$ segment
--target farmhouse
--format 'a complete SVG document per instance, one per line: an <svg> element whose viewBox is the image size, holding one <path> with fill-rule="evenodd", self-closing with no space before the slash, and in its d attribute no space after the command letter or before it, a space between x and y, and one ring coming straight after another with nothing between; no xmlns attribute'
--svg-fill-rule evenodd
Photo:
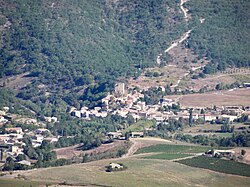
<svg viewBox="0 0 250 187"><path fill-rule="evenodd" d="M228 156L232 157L235 153L235 151L227 150L214 150L213 155L214 156Z"/></svg>
<svg viewBox="0 0 250 187"><path fill-rule="evenodd" d="M230 121L228 122L232 122L237 119L238 119L238 116L226 115L224 115L220 116L224 119L228 119Z"/></svg>
<svg viewBox="0 0 250 187"><path fill-rule="evenodd" d="M122 133L120 132L108 132L107 135L108 136L113 139L118 139L122 137Z"/></svg>
<svg viewBox="0 0 250 187"><path fill-rule="evenodd" d="M132 138L144 137L144 133L142 132L132 132L130 135L131 139Z"/></svg>
<svg viewBox="0 0 250 187"><path fill-rule="evenodd" d="M203 121L212 121L217 119L217 115L207 114L200 114L199 113L198 118L205 120Z"/></svg>
<svg viewBox="0 0 250 187"><path fill-rule="evenodd" d="M122 165L115 163L110 163L109 166L113 169L122 169L124 167Z"/></svg>
<svg viewBox="0 0 250 187"><path fill-rule="evenodd" d="M16 162L22 165L31 166L31 162L25 160L21 160L23 161Z"/></svg>

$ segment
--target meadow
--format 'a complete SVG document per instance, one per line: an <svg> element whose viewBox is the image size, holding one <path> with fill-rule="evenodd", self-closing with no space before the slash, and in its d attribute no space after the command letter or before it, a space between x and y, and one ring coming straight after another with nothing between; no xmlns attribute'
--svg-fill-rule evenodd
<svg viewBox="0 0 250 187"><path fill-rule="evenodd" d="M0 187L38 187L45 186L46 184L42 182L27 181L23 180L11 179L0 179Z"/></svg>
<svg viewBox="0 0 250 187"><path fill-rule="evenodd" d="M199 168L191 167L174 162L172 162L165 160L158 160L134 158L130 158L126 159L118 159L102 160L88 163L49 168L40 169L31 172L23 173L29 180L35 181L50 182L56 184L64 184L76 186L108 186L121 187L125 186L136 187L141 186L145 187L176 186L212 186L216 187L227 186L250 186L250 178L244 178L237 176L229 176L224 174L212 172L207 170L202 170ZM128 167L127 170L119 172L105 172L105 166L111 162L122 163ZM0 185L1 187L5 185Z"/></svg>
<svg viewBox="0 0 250 187"><path fill-rule="evenodd" d="M148 159L156 159L171 160L176 159L183 158L191 156L190 154L174 154L164 153L160 153L162 154L157 154L143 157L143 158Z"/></svg>
<svg viewBox="0 0 250 187"><path fill-rule="evenodd" d="M151 146L147 147L144 147L140 149L136 152L137 154L144 153L153 153L157 152L162 153L174 154L195 153L199 153L204 152L210 149L208 148L210 147L200 146L195 146L183 145L165 144L160 144Z"/></svg>

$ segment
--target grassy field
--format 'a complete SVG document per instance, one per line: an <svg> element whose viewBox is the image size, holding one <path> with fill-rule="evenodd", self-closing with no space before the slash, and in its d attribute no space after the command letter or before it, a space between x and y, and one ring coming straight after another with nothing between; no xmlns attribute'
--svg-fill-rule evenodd
<svg viewBox="0 0 250 187"><path fill-rule="evenodd" d="M136 152L137 154L144 153L158 152L160 153L177 154L193 153L197 153L204 152L210 149L208 148L210 147L198 146L192 146L182 145L161 144L152 146L148 147L145 147L140 149Z"/></svg>
<svg viewBox="0 0 250 187"><path fill-rule="evenodd" d="M140 149L136 152L137 154L144 153L158 153L160 154L155 154L143 157L145 159L156 159L171 160L176 159L183 158L194 155L196 153L202 153L210 149L208 148L210 147L194 146L183 145L167 144L160 144L151 146L147 147L144 147Z"/></svg>
<svg viewBox="0 0 250 187"><path fill-rule="evenodd" d="M141 186L145 187L174 186L212 186L216 187L227 186L250 186L250 178L244 178L237 176L229 176L224 174L216 173L207 170L203 170L183 165L175 162L171 162L164 160L143 159L133 158L128 158L130 159L104 160L82 164L72 165L60 167L40 169L25 174L30 180L43 181L47 181L58 184L61 183L86 186L102 186L123 187L127 186L132 187L136 187ZM128 167L127 170L119 172L105 172L105 166L111 162L117 162L122 163Z"/></svg>
<svg viewBox="0 0 250 187"><path fill-rule="evenodd" d="M194 167L209 169L211 170L220 172L225 173L239 175L250 177L250 165L245 164L236 162L235 161L218 159L216 158L205 157L201 156L202 157L196 157L188 159L177 161L178 162L182 164L183 164Z"/></svg>
<svg viewBox="0 0 250 187"><path fill-rule="evenodd" d="M150 128L154 126L155 125L155 121L151 120L139 120L139 121L133 124L126 129L126 132L132 131L134 132L138 132L142 131L146 128Z"/></svg>
<svg viewBox="0 0 250 187"><path fill-rule="evenodd" d="M171 160L175 159L184 158L190 156L190 154L172 154L166 153L162 153L160 154L152 155L144 157L142 158L149 159L156 159Z"/></svg>
<svg viewBox="0 0 250 187"><path fill-rule="evenodd" d="M0 187L37 187L46 186L46 183L41 182L27 181L23 180L7 179L0 179Z"/></svg>

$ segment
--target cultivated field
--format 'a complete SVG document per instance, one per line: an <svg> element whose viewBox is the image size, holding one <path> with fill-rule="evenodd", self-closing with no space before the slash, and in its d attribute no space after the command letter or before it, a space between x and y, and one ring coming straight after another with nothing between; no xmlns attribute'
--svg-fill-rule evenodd
<svg viewBox="0 0 250 187"><path fill-rule="evenodd" d="M212 186L250 186L250 178L247 178L235 176L229 176L225 174L216 173L206 170L195 168L164 160L140 159L131 158L129 159L117 160L117 162L121 162L126 165L128 169L120 172L110 173L105 172L105 166L112 162L116 162L116 160L105 160L83 164L73 165L61 167L41 169L25 174L29 179L43 181L48 181L58 183L92 186L115 186L119 187L126 186L134 187L141 186Z"/></svg>
<svg viewBox="0 0 250 187"><path fill-rule="evenodd" d="M196 157L188 159L177 161L177 162L190 166L195 167L208 169L216 171L225 173L238 175L250 177L250 165L245 164L229 160L226 160L208 157L202 156L198 157Z"/></svg>
<svg viewBox="0 0 250 187"><path fill-rule="evenodd" d="M57 158L59 159L61 158L70 159L75 156L80 156L82 154L87 154L96 153L94 154L103 153L109 151L113 151L118 149L119 147L124 146L125 141L114 141L114 142L107 144L103 144L100 146L96 148L89 150L84 151L78 150L78 148L80 145L81 144L77 145L63 148L54 149L54 150L57 154Z"/></svg>
<svg viewBox="0 0 250 187"><path fill-rule="evenodd" d="M150 186L203 186L250 186L250 178L224 174L198 168L191 167L171 161L160 159L146 159L141 157L149 152L159 153L163 151L170 153L174 153L174 158L179 153L185 155L187 153L203 152L206 147L177 145L169 141L156 138L140 138L132 140L135 141L140 145L148 146L149 145L154 145L154 146L142 148L139 152L144 152L144 153L125 158L101 160L82 164L78 164L60 167L46 168L28 171L22 171L12 174L12 177L19 174L26 177L29 180L36 181L40 181L44 184L49 183L54 183L55 186L65 187L65 184L73 186L115 186L119 187L128 186L132 187L143 186L145 187ZM105 167L111 162L122 163L128 167L127 170L119 172L105 172ZM0 178L0 187L7 186L6 179L4 183ZM17 181L22 187L24 181Z"/></svg>
<svg viewBox="0 0 250 187"><path fill-rule="evenodd" d="M241 105L243 106L250 105L250 89L235 89L237 90L223 91L213 92L209 93L199 94L193 94L185 95L179 96L181 95L172 96L168 97L176 100L179 101L182 106L191 107L210 107L214 105L218 106L229 105L229 106L234 105Z"/></svg>
<svg viewBox="0 0 250 187"><path fill-rule="evenodd" d="M184 145L166 144L158 144L160 145L156 145L148 147L144 147L136 152L138 153L136 154L145 153L156 153L154 152L163 153L161 152L168 153L177 154L194 153L199 153L207 151L209 148L210 147L200 146L190 146Z"/></svg>
<svg viewBox="0 0 250 187"><path fill-rule="evenodd" d="M190 127L183 129L182 133L185 134L192 135L190 136L202 135L209 136L226 137L230 137L234 134L232 133L223 133L219 132L221 129L222 124L200 124L202 125L198 125L191 127ZM245 131L249 129L249 126L242 123L232 123L234 124L230 124L230 126L234 126L234 132L240 132ZM240 128L245 128L245 130L240 130Z"/></svg>
<svg viewBox="0 0 250 187"><path fill-rule="evenodd" d="M0 187L41 187L45 186L45 183L41 182L27 181L22 180L6 179L0 179Z"/></svg>

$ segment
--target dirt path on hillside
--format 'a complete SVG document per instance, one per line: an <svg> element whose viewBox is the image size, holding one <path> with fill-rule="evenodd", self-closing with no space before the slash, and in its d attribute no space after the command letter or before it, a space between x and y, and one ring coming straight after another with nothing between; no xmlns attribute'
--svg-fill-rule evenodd
<svg viewBox="0 0 250 187"><path fill-rule="evenodd" d="M132 142L132 146L131 146L126 154L121 157L123 158L127 158L133 155L137 150L141 148L141 146L140 142L134 141L136 140L129 140Z"/></svg>
<svg viewBox="0 0 250 187"><path fill-rule="evenodd" d="M182 160L189 159L200 156L204 153L198 153L190 156L189 156L181 158L174 159L170 160L170 161L174 162Z"/></svg>
<svg viewBox="0 0 250 187"><path fill-rule="evenodd" d="M184 17L187 21L188 17L188 14L187 13L188 11L189 10L183 7L184 3L185 3L189 0L181 0L180 7L184 14Z"/></svg>
<svg viewBox="0 0 250 187"><path fill-rule="evenodd" d="M143 138L138 138L132 139L131 137L130 142L132 142L132 146L131 146L126 154L121 157L123 158L127 158L133 156L137 151L138 150L141 148L150 146L156 144L155 142L161 143L159 142L166 143L174 143L171 141L159 138L149 137L145 137Z"/></svg>
<svg viewBox="0 0 250 187"><path fill-rule="evenodd" d="M188 30L190 31L185 32L179 40L175 41L173 41L171 45L163 52L166 53L167 53L174 48L178 46L178 44L182 43L184 41L189 37L192 30ZM180 4L180 8L184 15L184 18L187 22L188 20L188 9L187 9L183 7L184 3L185 3L189 0L181 0ZM157 57L156 62L157 64L161 64L161 58L162 54L159 54Z"/></svg>

